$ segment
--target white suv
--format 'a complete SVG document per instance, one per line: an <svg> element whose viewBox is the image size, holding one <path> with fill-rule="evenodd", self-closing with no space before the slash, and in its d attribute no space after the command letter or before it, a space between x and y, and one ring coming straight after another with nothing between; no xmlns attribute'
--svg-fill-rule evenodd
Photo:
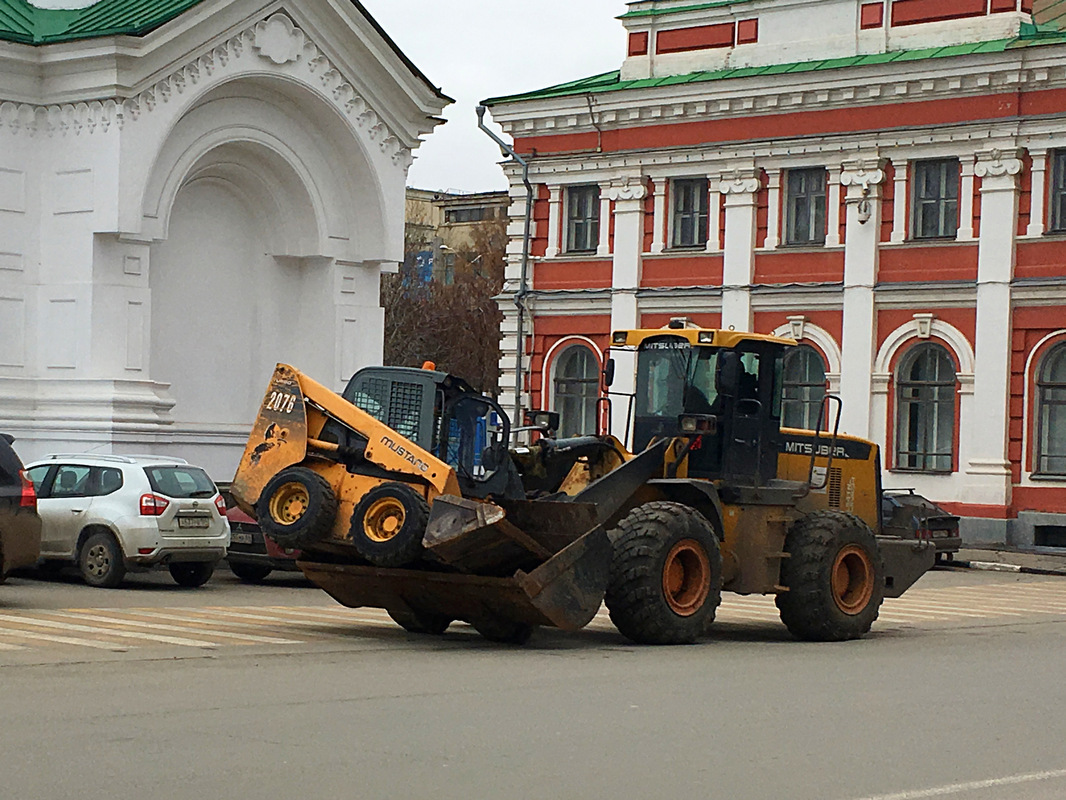
<svg viewBox="0 0 1066 800"><path fill-rule="evenodd" d="M166 564L176 583L190 587L200 586L210 578L218 561L224 557L231 538L224 501L206 471L179 459L150 456L56 455L27 465L26 473L36 488L42 527L41 558L47 562L76 562L87 584L104 587L118 587L128 570L139 571Z"/></svg>

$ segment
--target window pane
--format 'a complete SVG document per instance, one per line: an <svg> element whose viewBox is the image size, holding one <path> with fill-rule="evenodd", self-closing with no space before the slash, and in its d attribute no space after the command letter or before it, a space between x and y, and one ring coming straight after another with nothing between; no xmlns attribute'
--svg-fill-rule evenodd
<svg viewBox="0 0 1066 800"><path fill-rule="evenodd" d="M920 346L905 357L899 369L896 462L897 468L933 472L951 471L954 447L956 381L954 363L944 348L933 343Z"/></svg>
<svg viewBox="0 0 1066 800"><path fill-rule="evenodd" d="M782 398L782 424L787 427L812 430L817 426L819 414L826 392L826 380L824 363L820 354L807 344L789 350L784 359L784 376Z"/></svg>
<svg viewBox="0 0 1066 800"><path fill-rule="evenodd" d="M597 249L599 236L599 218L600 192L598 186L580 186L568 188L567 197L567 234L566 247L567 251L591 251Z"/></svg>
<svg viewBox="0 0 1066 800"><path fill-rule="evenodd" d="M955 158L942 160L915 162L913 170L914 185L912 195L914 214L912 230L915 238L951 238L958 233L958 203L960 164Z"/></svg>
<svg viewBox="0 0 1066 800"><path fill-rule="evenodd" d="M598 358L588 347L575 346L566 350L556 361L554 388L556 410L560 413L560 426L559 435L563 437L597 433L596 413L600 379Z"/></svg>
<svg viewBox="0 0 1066 800"><path fill-rule="evenodd" d="M826 174L823 168L791 170L787 173L786 188L786 244L823 244L825 240L826 190Z"/></svg>
<svg viewBox="0 0 1066 800"><path fill-rule="evenodd" d="M672 185L673 199L673 214L671 247L706 246L708 225L709 187L707 179L675 180Z"/></svg>
<svg viewBox="0 0 1066 800"><path fill-rule="evenodd" d="M1066 345L1059 345L1048 353L1041 368L1037 388L1038 410L1038 447L1036 469L1040 474L1066 475Z"/></svg>

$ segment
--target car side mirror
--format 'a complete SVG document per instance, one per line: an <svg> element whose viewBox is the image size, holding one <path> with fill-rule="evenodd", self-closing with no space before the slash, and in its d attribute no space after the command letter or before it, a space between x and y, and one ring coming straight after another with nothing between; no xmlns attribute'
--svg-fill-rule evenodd
<svg viewBox="0 0 1066 800"><path fill-rule="evenodd" d="M603 385L609 388L613 383L615 375L616 363L613 358L608 358L606 361L602 371Z"/></svg>

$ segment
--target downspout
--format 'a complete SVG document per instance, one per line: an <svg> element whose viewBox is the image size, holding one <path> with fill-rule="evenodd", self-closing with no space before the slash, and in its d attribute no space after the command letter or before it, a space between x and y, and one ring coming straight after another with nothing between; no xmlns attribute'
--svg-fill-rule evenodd
<svg viewBox="0 0 1066 800"><path fill-rule="evenodd" d="M529 292L528 287L528 276L533 206L533 187L529 179L529 162L516 153L512 147L485 125L484 118L487 110L484 105L479 105L476 110L478 118L478 127L498 145L505 156L508 156L522 167L522 179L527 191L520 282L514 301L518 313L517 330L515 388L515 401L513 423L514 427L520 427L522 423L523 370L525 327L525 298Z"/></svg>

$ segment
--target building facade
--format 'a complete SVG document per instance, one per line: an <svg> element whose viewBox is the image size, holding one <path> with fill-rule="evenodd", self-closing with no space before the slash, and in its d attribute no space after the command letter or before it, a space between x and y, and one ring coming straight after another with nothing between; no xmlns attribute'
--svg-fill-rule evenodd
<svg viewBox="0 0 1066 800"><path fill-rule="evenodd" d="M406 255L408 265L416 267L425 280L439 280L449 284L454 281L457 267L462 268L464 262L475 261L486 244L483 236L479 236L479 228L494 224L504 225L507 218L510 199L507 191L465 193L423 190L409 187L406 193Z"/></svg>
<svg viewBox="0 0 1066 800"><path fill-rule="evenodd" d="M535 226L529 275L519 268L526 192L519 174L511 170L512 236L508 294L523 299L524 319L505 301L503 386L513 385L519 364L524 376L525 406L558 408L572 430L594 428L597 376L612 328L663 326L671 317L686 316L703 325L789 335L801 343L786 364L784 423L810 425L827 390L843 397L841 430L881 444L886 487L911 487L962 515L966 540L1030 546L1066 544L1066 44L1055 3L1025 0L746 0L706 3L660 0L632 3L621 19L630 36L621 70L528 94L488 100L493 116L531 161ZM619 359L614 390L632 393L632 363ZM616 402L612 429L624 431L624 405Z"/></svg>
<svg viewBox="0 0 1066 800"><path fill-rule="evenodd" d="M449 101L409 62L357 1L194 0L143 2L108 0L65 10L39 8L23 0L0 0L0 429L15 435L25 460L53 452L152 453L181 456L205 465L220 481L231 477L275 362L288 361L334 387L365 363L380 363L384 322L379 297L380 274L403 260L404 190L413 151Z"/></svg>

